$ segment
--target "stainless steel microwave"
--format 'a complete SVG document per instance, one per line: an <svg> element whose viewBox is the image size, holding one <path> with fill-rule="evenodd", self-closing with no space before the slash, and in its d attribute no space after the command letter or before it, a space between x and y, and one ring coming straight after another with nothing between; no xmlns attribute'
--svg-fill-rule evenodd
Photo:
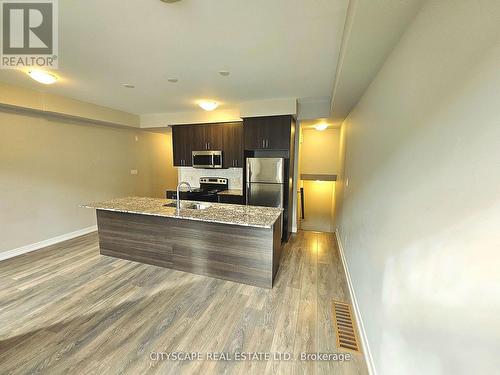
<svg viewBox="0 0 500 375"><path fill-rule="evenodd" d="M223 168L222 151L192 151L192 166L195 168Z"/></svg>

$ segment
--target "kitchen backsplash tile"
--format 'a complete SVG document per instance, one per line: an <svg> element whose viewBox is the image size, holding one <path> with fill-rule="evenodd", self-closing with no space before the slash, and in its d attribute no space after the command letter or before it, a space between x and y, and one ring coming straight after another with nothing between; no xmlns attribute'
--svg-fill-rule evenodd
<svg viewBox="0 0 500 375"><path fill-rule="evenodd" d="M202 177L218 177L227 178L229 182L229 189L242 189L243 181L243 168L215 169L200 169L189 167L179 167L178 170L178 177L179 181L184 181L189 183L193 187L199 187L199 179Z"/></svg>

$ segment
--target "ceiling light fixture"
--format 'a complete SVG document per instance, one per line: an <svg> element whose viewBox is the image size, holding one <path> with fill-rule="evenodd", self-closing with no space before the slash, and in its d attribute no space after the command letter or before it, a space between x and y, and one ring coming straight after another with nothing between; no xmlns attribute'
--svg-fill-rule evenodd
<svg viewBox="0 0 500 375"><path fill-rule="evenodd" d="M323 123L319 124L318 124L314 126L316 130L321 131L325 130L326 128L327 130L328 125Z"/></svg>
<svg viewBox="0 0 500 375"><path fill-rule="evenodd" d="M58 79L55 75L42 71L35 70L31 70L27 72L29 76L36 81L43 84L51 84L55 83Z"/></svg>
<svg viewBox="0 0 500 375"><path fill-rule="evenodd" d="M230 72L226 70L222 70L218 72L219 74L220 75L224 77L226 77L230 75Z"/></svg>
<svg viewBox="0 0 500 375"><path fill-rule="evenodd" d="M123 86L123 87L131 89L135 88L135 85L129 83L125 83L121 85Z"/></svg>
<svg viewBox="0 0 500 375"><path fill-rule="evenodd" d="M219 104L215 101L207 100L203 100L204 101L200 101L198 104L203 110L208 111L212 111L216 109L217 108Z"/></svg>
<svg viewBox="0 0 500 375"><path fill-rule="evenodd" d="M174 77L166 79L169 81L167 82L173 83L177 83L178 81L178 79L176 78L172 78Z"/></svg>

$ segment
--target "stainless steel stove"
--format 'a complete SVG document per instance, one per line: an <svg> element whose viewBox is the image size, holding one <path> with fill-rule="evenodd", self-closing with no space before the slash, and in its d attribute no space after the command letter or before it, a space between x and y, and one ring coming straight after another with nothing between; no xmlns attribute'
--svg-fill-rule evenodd
<svg viewBox="0 0 500 375"><path fill-rule="evenodd" d="M218 198L217 194L222 191L228 190L228 179L224 178L214 177L203 177L199 179L200 183L200 188L195 188L190 192L186 194L189 200L203 201L210 202L217 202Z"/></svg>
<svg viewBox="0 0 500 375"><path fill-rule="evenodd" d="M228 190L228 178L212 177L203 177L199 179L200 188L194 188L191 192L185 191L181 191L180 195L182 200L206 201L207 202L218 202L218 193L225 190ZM166 199L176 199L176 195L177 195L175 190L168 190L166 193Z"/></svg>

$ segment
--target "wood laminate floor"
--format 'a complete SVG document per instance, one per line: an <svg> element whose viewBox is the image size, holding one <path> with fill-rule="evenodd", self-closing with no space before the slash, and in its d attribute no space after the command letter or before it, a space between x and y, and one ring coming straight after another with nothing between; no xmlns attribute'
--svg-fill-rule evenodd
<svg viewBox="0 0 500 375"><path fill-rule="evenodd" d="M332 298L349 301L348 292L334 236L322 233L298 232L285 247L282 262L274 288L270 290L108 257L99 254L97 234L93 233L28 254L0 262L0 374L62 373L87 374L138 374L151 373L174 374L368 374L362 354L355 352L350 362L276 361L183 361L151 360L151 352L198 352L205 357L206 353L265 352L290 352L297 358L301 352L338 353L332 318Z"/></svg>

